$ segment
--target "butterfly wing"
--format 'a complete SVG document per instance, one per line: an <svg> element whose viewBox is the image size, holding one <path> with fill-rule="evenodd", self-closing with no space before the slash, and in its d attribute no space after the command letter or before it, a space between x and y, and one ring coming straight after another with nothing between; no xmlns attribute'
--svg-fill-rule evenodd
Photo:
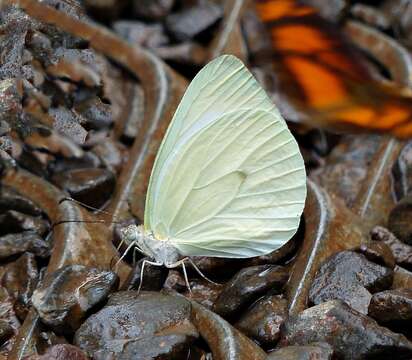
<svg viewBox="0 0 412 360"><path fill-rule="evenodd" d="M223 56L216 59L203 68L189 86L173 118L157 156L150 180L145 211L145 229L153 232L158 240L169 239L183 255L245 258L268 253L284 244L297 231L306 196L306 178L303 160L297 144L277 110L252 75L238 59L232 56Z"/></svg>

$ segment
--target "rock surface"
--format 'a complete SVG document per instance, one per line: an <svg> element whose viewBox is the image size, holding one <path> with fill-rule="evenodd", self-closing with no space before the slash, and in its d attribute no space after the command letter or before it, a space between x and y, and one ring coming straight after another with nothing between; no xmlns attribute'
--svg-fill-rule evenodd
<svg viewBox="0 0 412 360"><path fill-rule="evenodd" d="M397 359L408 359L412 357L412 342L408 341L405 336L395 333L384 327L379 326L374 320L354 310L342 301L336 300L332 300L307 309L299 314L291 317L286 322L282 332L282 345L306 345L315 342L327 342L333 347L336 358L347 360L354 360L370 358L388 358L396 354Z"/></svg>
<svg viewBox="0 0 412 360"><path fill-rule="evenodd" d="M213 311L224 317L230 317L242 309L250 304L255 300L269 291L273 294L280 293L288 278L288 273L284 267L275 265L262 265L260 266L254 266L242 269L226 284L221 293L214 304Z"/></svg>
<svg viewBox="0 0 412 360"><path fill-rule="evenodd" d="M284 347L268 355L267 360L332 360L333 351L332 347L326 343L318 343L320 344L315 344L303 346L290 346Z"/></svg>
<svg viewBox="0 0 412 360"><path fill-rule="evenodd" d="M198 333L191 321L191 303L184 298L152 292L143 292L139 294L135 291L113 293L106 305L99 311L88 318L82 325L75 334L74 343L95 359L105 359L109 358L124 359L185 359L189 352L191 343L198 337Z"/></svg>
<svg viewBox="0 0 412 360"><path fill-rule="evenodd" d="M260 344L272 348L276 344L280 337L280 328L287 318L287 300L278 294L261 298L246 311L234 326L250 338L256 341Z"/></svg>
<svg viewBox="0 0 412 360"><path fill-rule="evenodd" d="M389 290L377 293L373 295L369 306L369 315L381 323L396 322L402 322L407 323L412 321L412 289L402 288L394 290Z"/></svg>
<svg viewBox="0 0 412 360"><path fill-rule="evenodd" d="M115 273L108 271L104 271L79 265L72 265L60 269L54 273L47 275L40 285L34 292L32 298L32 302L42 321L58 333L71 334L80 326L87 312L107 298L108 294L117 288L118 284L118 277Z"/></svg>
<svg viewBox="0 0 412 360"><path fill-rule="evenodd" d="M367 314L369 303L372 295L369 291L373 292L390 288L393 277L393 272L388 268L378 265L367 260L365 256L351 251L343 251L329 258L320 268L316 275L311 287L309 294L309 300L316 305L327 301L336 299L344 301L354 309L364 314Z"/></svg>

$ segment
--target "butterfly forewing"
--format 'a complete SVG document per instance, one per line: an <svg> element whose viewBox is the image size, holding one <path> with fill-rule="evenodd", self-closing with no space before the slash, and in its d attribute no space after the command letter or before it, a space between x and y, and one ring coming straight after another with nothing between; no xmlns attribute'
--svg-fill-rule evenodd
<svg viewBox="0 0 412 360"><path fill-rule="evenodd" d="M153 232L159 240L169 239L184 256L250 257L267 253L281 246L296 232L306 196L306 185L304 164L296 142L279 113L251 74L239 60L232 56L221 56L202 69L189 86L178 108L159 151L150 180L145 213L145 229Z"/></svg>

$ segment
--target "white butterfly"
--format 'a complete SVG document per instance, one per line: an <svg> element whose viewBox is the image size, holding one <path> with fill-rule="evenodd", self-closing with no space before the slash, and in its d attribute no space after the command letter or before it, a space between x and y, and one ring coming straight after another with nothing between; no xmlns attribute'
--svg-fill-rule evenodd
<svg viewBox="0 0 412 360"><path fill-rule="evenodd" d="M280 114L256 80L238 58L226 54L214 60L204 67L192 81L176 111L158 152L151 175L147 195L143 226L128 226L123 233L126 242L154 260L142 263L142 275L145 263L170 267L182 266L187 280L184 262L191 256L246 258L267 254L282 246L294 235L298 228L306 197L306 177L304 163L297 144Z"/></svg>

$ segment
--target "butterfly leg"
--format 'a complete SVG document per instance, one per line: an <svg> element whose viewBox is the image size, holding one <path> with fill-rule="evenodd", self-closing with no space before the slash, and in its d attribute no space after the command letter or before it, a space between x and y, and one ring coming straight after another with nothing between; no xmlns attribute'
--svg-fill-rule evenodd
<svg viewBox="0 0 412 360"><path fill-rule="evenodd" d="M191 258L186 258L201 277L207 281L215 285L221 285L211 280L203 274L199 268L195 264Z"/></svg>
<svg viewBox="0 0 412 360"><path fill-rule="evenodd" d="M140 293L143 282L143 277L145 265L148 264L156 266L163 266L163 264L159 262L155 262L147 260L143 260L141 269L140 274L140 281L139 286L137 292L138 295Z"/></svg>
<svg viewBox="0 0 412 360"><path fill-rule="evenodd" d="M185 283L188 289L190 294L192 294L191 288L190 285L188 278L187 272L186 270L185 261L188 261L189 259L190 258L186 257L174 263L166 265L167 268L175 268L181 265L182 267L183 272L185 281Z"/></svg>

